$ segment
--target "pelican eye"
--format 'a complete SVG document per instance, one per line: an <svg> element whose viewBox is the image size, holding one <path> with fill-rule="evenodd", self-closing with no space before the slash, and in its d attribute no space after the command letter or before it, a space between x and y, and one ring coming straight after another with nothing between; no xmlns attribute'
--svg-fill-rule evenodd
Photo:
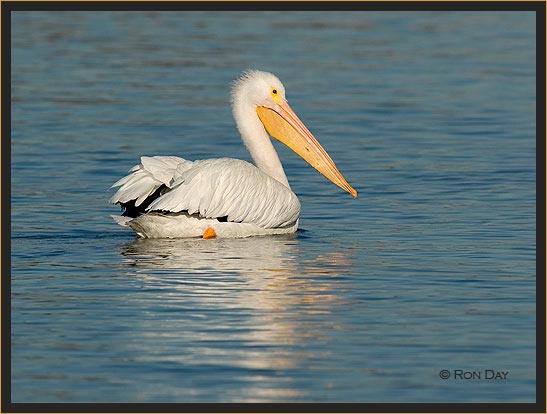
<svg viewBox="0 0 547 414"><path fill-rule="evenodd" d="M278 89L274 87L271 87L270 90L270 95L273 100L276 104L281 105L282 103L282 98L280 93Z"/></svg>

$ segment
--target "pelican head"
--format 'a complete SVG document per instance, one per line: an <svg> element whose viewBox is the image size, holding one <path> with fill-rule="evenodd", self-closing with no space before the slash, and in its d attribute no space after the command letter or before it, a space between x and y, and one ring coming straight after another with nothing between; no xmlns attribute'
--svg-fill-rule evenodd
<svg viewBox="0 0 547 414"><path fill-rule="evenodd" d="M232 91L232 99L234 103L234 114L237 122L239 118L235 108L243 107L254 112L269 135L287 146L333 183L348 192L354 197L357 197L357 191L349 184L338 170L331 158L308 129L290 107L285 95L285 88L279 79L271 73L254 70L243 72L241 77L235 81ZM237 123L241 131L243 127Z"/></svg>

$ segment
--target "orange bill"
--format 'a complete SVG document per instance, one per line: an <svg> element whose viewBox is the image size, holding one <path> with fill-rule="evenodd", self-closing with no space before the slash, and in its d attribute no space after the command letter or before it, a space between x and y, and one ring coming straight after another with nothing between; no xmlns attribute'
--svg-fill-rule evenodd
<svg viewBox="0 0 547 414"><path fill-rule="evenodd" d="M357 191L352 187L348 183L339 171L331 158L294 112L286 101L279 105L279 112L262 106L257 107L256 111L261 121L269 134L274 138L285 144L329 180L341 188L350 193L353 197L357 197Z"/></svg>

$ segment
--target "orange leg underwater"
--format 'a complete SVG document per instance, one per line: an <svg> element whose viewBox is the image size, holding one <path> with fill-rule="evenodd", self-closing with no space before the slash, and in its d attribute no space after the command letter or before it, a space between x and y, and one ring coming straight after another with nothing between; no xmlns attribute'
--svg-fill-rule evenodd
<svg viewBox="0 0 547 414"><path fill-rule="evenodd" d="M216 238L217 235L216 234L213 228L209 227L208 227L203 234L202 238L203 237L205 239L209 239Z"/></svg>

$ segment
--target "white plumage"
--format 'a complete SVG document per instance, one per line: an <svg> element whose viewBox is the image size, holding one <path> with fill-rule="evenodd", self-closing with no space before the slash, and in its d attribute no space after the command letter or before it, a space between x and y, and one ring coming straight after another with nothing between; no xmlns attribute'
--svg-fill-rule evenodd
<svg viewBox="0 0 547 414"><path fill-rule="evenodd" d="M112 187L120 187L109 202L121 204L124 209L124 216L113 216L119 224L131 227L140 237L200 237L208 229L212 229L217 237L245 237L255 235L290 233L297 231L300 204L296 196L291 190L276 152L269 138L268 133L285 143L308 161L310 149L314 150L320 162L313 158L313 166L342 188L356 193L343 178L332 161L290 108L285 98L283 85L273 74L249 70L234 85L232 97L234 115L243 140L257 166L241 160L224 158L190 161L174 156L141 157L141 163L130 170L130 174L116 182ZM305 150L300 149L298 145L305 145Z"/></svg>
<svg viewBox="0 0 547 414"><path fill-rule="evenodd" d="M157 189L163 184L170 187L173 179L179 176L184 171L191 167L193 163L178 157L172 156L159 156L149 157L143 156L141 159L141 164L135 166L129 171L132 173L114 183L112 187L120 187L116 194L110 199L110 203L126 203L132 200L136 200L134 205L139 206Z"/></svg>

